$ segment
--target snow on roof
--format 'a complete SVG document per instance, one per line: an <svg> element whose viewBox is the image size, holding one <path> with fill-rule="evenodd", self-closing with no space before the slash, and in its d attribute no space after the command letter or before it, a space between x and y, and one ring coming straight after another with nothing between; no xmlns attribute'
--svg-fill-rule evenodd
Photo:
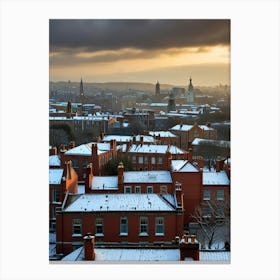
<svg viewBox="0 0 280 280"><path fill-rule="evenodd" d="M227 175L225 171L215 172L209 172L203 171L203 185L229 185L230 183L230 182Z"/></svg>
<svg viewBox="0 0 280 280"><path fill-rule="evenodd" d="M199 172L199 170L189 162L186 160L172 160L171 163L171 167L173 171L182 172Z"/></svg>
<svg viewBox="0 0 280 280"><path fill-rule="evenodd" d="M105 137L104 135L103 141L117 140L115 141L119 142L130 142L128 141L132 140L132 136L116 135L106 135Z"/></svg>
<svg viewBox="0 0 280 280"><path fill-rule="evenodd" d="M60 159L58 155L53 155L49 156L49 166L60 166Z"/></svg>
<svg viewBox="0 0 280 280"><path fill-rule="evenodd" d="M150 153L165 154L168 152L168 148L171 154L182 154L187 153L175 146L171 145L170 146L166 145L153 145L145 144L135 145L135 144L130 147L129 152L134 153Z"/></svg>
<svg viewBox="0 0 280 280"><path fill-rule="evenodd" d="M118 189L118 177L116 176L94 176L92 180L92 189L95 190L107 190Z"/></svg>
<svg viewBox="0 0 280 280"><path fill-rule="evenodd" d="M143 249L115 248L95 248L95 261L180 261L180 253L179 249L151 249L147 248ZM62 261L82 261L84 258L84 247L79 248L63 258Z"/></svg>
<svg viewBox="0 0 280 280"><path fill-rule="evenodd" d="M94 142L90 142L92 143L83 144L73 148L64 153L66 154L64 155L78 155L91 156L92 154L92 146L93 144L97 144L98 151L98 155L110 150L110 143L104 143Z"/></svg>
<svg viewBox="0 0 280 280"><path fill-rule="evenodd" d="M231 255L229 251L201 251L200 254L200 261L213 262L211 261L215 262L219 261L220 262L230 262L230 255Z"/></svg>
<svg viewBox="0 0 280 280"><path fill-rule="evenodd" d="M78 194L84 194L85 192L85 185L83 184L84 185L78 184Z"/></svg>
<svg viewBox="0 0 280 280"><path fill-rule="evenodd" d="M102 261L180 261L180 249L163 249L139 248L135 249L129 248L94 248L95 256L95 262ZM205 262L230 262L230 255L231 255L229 251L199 251L200 261ZM84 261L84 247L82 246L69 254L62 258L62 261Z"/></svg>
<svg viewBox="0 0 280 280"><path fill-rule="evenodd" d="M169 129L172 130L177 130L184 131L188 131L194 126L192 125L176 125L173 127Z"/></svg>
<svg viewBox="0 0 280 280"><path fill-rule="evenodd" d="M63 169L49 169L49 184L60 184L62 179L63 171Z"/></svg>
<svg viewBox="0 0 280 280"><path fill-rule="evenodd" d="M49 120L62 121L60 120L75 121L83 121L81 120L88 121L103 121L108 120L108 116L106 115L101 115L97 116L76 116L69 118L62 116L49 116ZM61 112L65 113L64 111Z"/></svg>
<svg viewBox="0 0 280 280"><path fill-rule="evenodd" d="M175 211L175 209L168 203L158 194L85 194L81 195L72 195L78 197L63 210L66 212L73 212L112 211Z"/></svg>
<svg viewBox="0 0 280 280"><path fill-rule="evenodd" d="M143 142L149 142L154 143L155 141L154 137L145 135L136 135L136 141L141 141L141 137L143 137Z"/></svg>
<svg viewBox="0 0 280 280"><path fill-rule="evenodd" d="M223 146L230 147L230 141L220 140L204 139L200 138L196 138L192 141L192 145L199 145L201 142L212 143L218 146Z"/></svg>
<svg viewBox="0 0 280 280"><path fill-rule="evenodd" d="M184 131L188 131L193 128L193 125L176 125L173 127L169 129L172 130L177 130ZM211 127L208 127L207 125L199 125L200 128L204 130L215 130Z"/></svg>
<svg viewBox="0 0 280 280"><path fill-rule="evenodd" d="M169 171L163 171L160 170L156 171L130 171L124 172L124 183L172 183L172 179Z"/></svg>
<svg viewBox="0 0 280 280"><path fill-rule="evenodd" d="M149 135L151 135L155 137L155 136L166 137L178 137L178 136L174 134L169 131L151 131L150 130Z"/></svg>

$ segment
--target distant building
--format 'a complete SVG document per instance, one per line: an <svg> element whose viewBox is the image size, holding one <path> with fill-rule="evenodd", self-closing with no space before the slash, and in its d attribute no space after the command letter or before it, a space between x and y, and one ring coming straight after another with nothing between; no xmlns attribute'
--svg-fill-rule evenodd
<svg viewBox="0 0 280 280"><path fill-rule="evenodd" d="M158 81L157 82L155 88L155 95L158 97L160 94L160 85Z"/></svg>
<svg viewBox="0 0 280 280"><path fill-rule="evenodd" d="M194 94L192 82L192 80L190 77L187 93L187 103L194 103Z"/></svg>
<svg viewBox="0 0 280 280"><path fill-rule="evenodd" d="M172 91L169 95L169 98L167 108L167 112L172 112L176 111L175 97L173 92Z"/></svg>

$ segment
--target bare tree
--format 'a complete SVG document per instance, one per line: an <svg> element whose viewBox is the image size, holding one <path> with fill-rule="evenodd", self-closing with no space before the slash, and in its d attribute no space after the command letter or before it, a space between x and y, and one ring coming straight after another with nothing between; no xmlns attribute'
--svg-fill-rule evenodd
<svg viewBox="0 0 280 280"><path fill-rule="evenodd" d="M225 242L230 242L230 206L228 201L216 201L208 200L210 201L205 201L199 205L191 216L198 225L200 230L198 236L199 240L204 248L206 244L209 249L211 249L214 242L223 240Z"/></svg>

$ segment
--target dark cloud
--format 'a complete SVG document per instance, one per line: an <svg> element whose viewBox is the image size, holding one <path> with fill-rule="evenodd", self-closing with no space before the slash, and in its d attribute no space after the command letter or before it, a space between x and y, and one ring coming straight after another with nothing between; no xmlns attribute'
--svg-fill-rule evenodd
<svg viewBox="0 0 280 280"><path fill-rule="evenodd" d="M110 50L115 50L125 48L134 48L148 50L176 47L210 46L217 45L229 45L230 41L230 20L181 20L177 19L175 20L50 20L50 51L53 52L62 49L82 49L85 51Z"/></svg>

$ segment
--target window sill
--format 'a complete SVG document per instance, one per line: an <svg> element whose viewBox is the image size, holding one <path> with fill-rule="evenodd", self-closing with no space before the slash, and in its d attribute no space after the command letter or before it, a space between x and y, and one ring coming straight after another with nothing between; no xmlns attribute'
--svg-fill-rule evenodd
<svg viewBox="0 0 280 280"><path fill-rule="evenodd" d="M164 233L156 233L155 236L164 236Z"/></svg>
<svg viewBox="0 0 280 280"><path fill-rule="evenodd" d="M119 236L128 236L128 233L120 233Z"/></svg>
<svg viewBox="0 0 280 280"><path fill-rule="evenodd" d="M96 236L94 237L104 237L104 234L100 233L98 233L94 235Z"/></svg>
<svg viewBox="0 0 280 280"><path fill-rule="evenodd" d="M82 237L82 234L72 234L72 237Z"/></svg>
<svg viewBox="0 0 280 280"><path fill-rule="evenodd" d="M148 233L140 233L139 236L149 236Z"/></svg>

